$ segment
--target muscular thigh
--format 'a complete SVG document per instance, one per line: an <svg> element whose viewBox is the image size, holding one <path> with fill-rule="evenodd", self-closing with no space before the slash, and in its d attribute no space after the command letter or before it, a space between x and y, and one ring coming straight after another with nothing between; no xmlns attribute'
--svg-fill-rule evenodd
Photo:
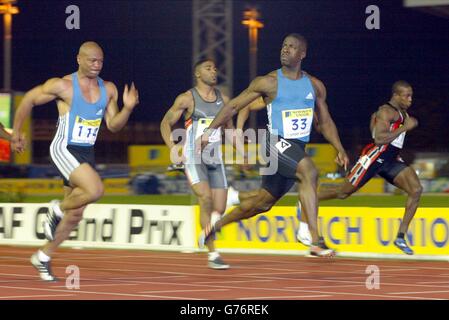
<svg viewBox="0 0 449 320"><path fill-rule="evenodd" d="M266 175L262 176L262 184L261 188L271 195L271 196L277 200L281 198L292 188L297 179L287 178L279 173L275 173L274 175Z"/></svg>
<svg viewBox="0 0 449 320"><path fill-rule="evenodd" d="M420 188L420 182L418 177L415 172L412 168L407 166L397 174L394 178L392 182L395 186L409 193L418 188Z"/></svg>
<svg viewBox="0 0 449 320"><path fill-rule="evenodd" d="M95 190L102 187L102 182L100 177L98 173L93 169L91 165L87 163L83 163L71 173L70 178L70 183L71 187L79 187L85 190Z"/></svg>
<svg viewBox="0 0 449 320"><path fill-rule="evenodd" d="M224 212L226 209L227 193L227 189L212 189L213 207L213 209L219 212L220 213Z"/></svg>
<svg viewBox="0 0 449 320"><path fill-rule="evenodd" d="M388 182L394 185L395 183L395 179L409 167L403 162L395 159L384 163L384 164L379 172L379 176L383 178ZM405 176L408 176L410 173L405 172ZM403 179L398 179L401 180Z"/></svg>

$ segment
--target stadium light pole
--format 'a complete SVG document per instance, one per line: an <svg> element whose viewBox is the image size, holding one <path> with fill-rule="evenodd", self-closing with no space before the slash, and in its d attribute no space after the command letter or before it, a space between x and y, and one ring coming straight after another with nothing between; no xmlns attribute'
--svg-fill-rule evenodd
<svg viewBox="0 0 449 320"><path fill-rule="evenodd" d="M17 1L15 0L0 0L0 12L3 16L4 28L4 60L3 83L3 88L6 92L11 90L11 54L12 32L11 33L12 26L12 15L20 13L18 7L11 5Z"/></svg>
<svg viewBox="0 0 449 320"><path fill-rule="evenodd" d="M251 82L257 75L257 52L258 30L264 27L263 23L257 20L261 16L258 10L254 8L251 8L244 11L244 19L242 20L242 24L248 27L249 33L249 77ZM255 112L250 112L250 128L257 128L257 118Z"/></svg>

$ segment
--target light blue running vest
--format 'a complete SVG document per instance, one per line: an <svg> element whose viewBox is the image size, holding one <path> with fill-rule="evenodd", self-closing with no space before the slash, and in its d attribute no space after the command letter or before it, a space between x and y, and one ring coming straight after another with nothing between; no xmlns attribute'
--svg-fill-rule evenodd
<svg viewBox="0 0 449 320"><path fill-rule="evenodd" d="M310 134L312 126L316 95L309 76L303 73L301 78L297 80L293 80L286 78L283 74L281 69L277 69L277 93L276 97L271 103L267 105L268 123L268 128L271 134L276 134L275 129L278 135L286 139L296 139L307 143L310 139Z"/></svg>
<svg viewBox="0 0 449 320"><path fill-rule="evenodd" d="M77 73L76 72L72 74L73 91L73 96L70 111L64 116L69 125L66 134L68 138L68 145L87 146L93 146L95 143L105 111L107 104L107 93L102 79L97 76L98 83L100 90L100 98L95 103L90 103L86 101L82 94L78 79Z"/></svg>

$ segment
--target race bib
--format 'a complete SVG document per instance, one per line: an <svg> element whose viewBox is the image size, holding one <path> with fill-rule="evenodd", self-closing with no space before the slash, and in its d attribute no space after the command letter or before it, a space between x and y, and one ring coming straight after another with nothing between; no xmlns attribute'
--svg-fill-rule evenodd
<svg viewBox="0 0 449 320"><path fill-rule="evenodd" d="M402 149L404 143L406 132L402 132L396 139L391 142L391 146L392 145L398 148Z"/></svg>
<svg viewBox="0 0 449 320"><path fill-rule="evenodd" d="M96 140L98 131L100 127L102 119L100 118L94 120L90 120L84 119L78 116L77 115L74 125L72 133L72 137L71 142L87 144L94 145Z"/></svg>
<svg viewBox="0 0 449 320"><path fill-rule="evenodd" d="M196 139L201 136L204 132L210 125L214 119L215 118L201 118L198 120L198 124L195 139ZM221 137L221 128L220 128L213 130L213 132L209 138L209 142L216 142L220 141Z"/></svg>
<svg viewBox="0 0 449 320"><path fill-rule="evenodd" d="M287 149L291 147L291 144L283 139L281 137L280 141L275 144L275 146L279 151L280 153L284 153Z"/></svg>
<svg viewBox="0 0 449 320"><path fill-rule="evenodd" d="M282 111L282 117L284 137L285 138L289 139L306 137L306 136L310 135L311 128L313 117L313 111L312 107L307 109L293 110L288 110Z"/></svg>
<svg viewBox="0 0 449 320"><path fill-rule="evenodd" d="M364 169L367 170L371 164L371 159L366 155L365 155L361 157L358 162L359 162Z"/></svg>

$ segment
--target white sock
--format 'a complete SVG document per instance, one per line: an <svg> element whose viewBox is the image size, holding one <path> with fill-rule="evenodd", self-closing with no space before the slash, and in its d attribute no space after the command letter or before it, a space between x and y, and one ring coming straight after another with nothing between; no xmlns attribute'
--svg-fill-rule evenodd
<svg viewBox="0 0 449 320"><path fill-rule="evenodd" d="M208 260L214 260L218 257L220 256L218 252L214 251L213 252L209 252L208 255Z"/></svg>
<svg viewBox="0 0 449 320"><path fill-rule="evenodd" d="M211 213L211 217L210 222L213 227L215 227L216 222L221 219L222 215L218 212L217 211L214 211Z"/></svg>
<svg viewBox="0 0 449 320"><path fill-rule="evenodd" d="M51 260L51 257L50 257L43 252L42 250L38 250L37 254L38 258L41 262L47 262Z"/></svg>

